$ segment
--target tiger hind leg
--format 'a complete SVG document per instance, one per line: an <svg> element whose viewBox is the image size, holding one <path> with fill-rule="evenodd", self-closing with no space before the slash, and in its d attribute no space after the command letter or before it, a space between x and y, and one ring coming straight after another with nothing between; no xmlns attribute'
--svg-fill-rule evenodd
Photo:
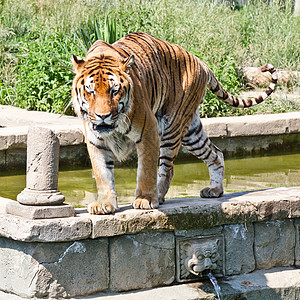
<svg viewBox="0 0 300 300"><path fill-rule="evenodd" d="M224 161L223 154L209 139L203 129L201 121L199 115L198 109L195 115L189 128L182 141L182 145L191 153L198 158L203 160L208 167L209 171L210 181L210 186L203 188L200 192L200 196L204 198L214 198L221 197L223 193L224 166Z"/></svg>
<svg viewBox="0 0 300 300"><path fill-rule="evenodd" d="M172 132L174 128L173 128L172 124L166 131L161 133L160 149L159 160L159 167L157 176L157 180L158 200L161 205L165 200L165 196L170 186L172 179L174 175L174 162L177 156L181 143L181 136L179 135L174 136Z"/></svg>

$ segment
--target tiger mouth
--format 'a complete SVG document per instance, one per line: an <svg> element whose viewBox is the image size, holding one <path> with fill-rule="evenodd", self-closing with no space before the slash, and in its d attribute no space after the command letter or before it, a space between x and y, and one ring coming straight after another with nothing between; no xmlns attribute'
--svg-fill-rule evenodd
<svg viewBox="0 0 300 300"><path fill-rule="evenodd" d="M98 132L99 133L106 133L110 132L114 130L114 126L112 125L110 125L103 123L99 125L95 124L92 125L93 130Z"/></svg>

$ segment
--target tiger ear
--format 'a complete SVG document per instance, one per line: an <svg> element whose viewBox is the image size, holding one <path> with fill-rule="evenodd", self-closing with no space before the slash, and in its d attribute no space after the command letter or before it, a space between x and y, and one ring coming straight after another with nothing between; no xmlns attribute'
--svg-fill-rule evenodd
<svg viewBox="0 0 300 300"><path fill-rule="evenodd" d="M132 67L134 63L135 59L133 55L130 56L124 59L122 68L124 72L128 73L129 74Z"/></svg>
<svg viewBox="0 0 300 300"><path fill-rule="evenodd" d="M76 73L80 73L79 72L81 68L85 62L82 58L79 57L72 54L72 62Z"/></svg>

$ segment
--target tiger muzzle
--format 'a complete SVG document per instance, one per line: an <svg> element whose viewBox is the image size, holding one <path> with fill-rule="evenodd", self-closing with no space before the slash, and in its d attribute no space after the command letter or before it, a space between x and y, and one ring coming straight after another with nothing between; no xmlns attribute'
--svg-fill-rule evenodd
<svg viewBox="0 0 300 300"><path fill-rule="evenodd" d="M93 130L98 132L99 133L108 133L114 130L115 126L114 121L112 118L112 114L110 114L112 113L103 115L99 114L94 114L95 116L95 120L91 120Z"/></svg>

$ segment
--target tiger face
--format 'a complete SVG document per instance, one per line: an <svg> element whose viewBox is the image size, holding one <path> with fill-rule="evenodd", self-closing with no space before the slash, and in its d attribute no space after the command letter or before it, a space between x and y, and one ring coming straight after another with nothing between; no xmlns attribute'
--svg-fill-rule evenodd
<svg viewBox="0 0 300 300"><path fill-rule="evenodd" d="M88 128L97 138L101 138L105 136L110 135L113 131L118 130L122 127L124 118L120 117L130 109L131 99L132 81L129 74L135 58L131 56L121 62L118 61L114 58L107 56L102 56L85 61L73 55L72 59L76 74L73 85L72 96L75 112L85 120Z"/></svg>

